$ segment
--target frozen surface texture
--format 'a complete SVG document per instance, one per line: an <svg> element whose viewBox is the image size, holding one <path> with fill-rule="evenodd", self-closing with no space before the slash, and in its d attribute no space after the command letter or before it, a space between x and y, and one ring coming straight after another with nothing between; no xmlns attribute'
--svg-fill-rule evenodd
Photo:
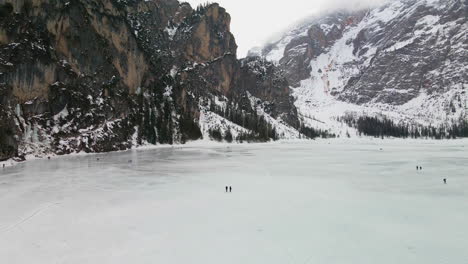
<svg viewBox="0 0 468 264"><path fill-rule="evenodd" d="M0 263L16 264L67 263L72 264L163 263L167 264L200 263L256 263L279 263L440 264L468 263L468 174L468 141L389 141L373 140L346 142L334 140L311 143L287 143L240 145L189 146L86 156L70 156L48 160L37 160L0 170ZM224 185L233 185L233 193L224 192ZM416 171L416 165L423 166L423 171ZM448 178L448 185L443 185L443 178Z"/></svg>

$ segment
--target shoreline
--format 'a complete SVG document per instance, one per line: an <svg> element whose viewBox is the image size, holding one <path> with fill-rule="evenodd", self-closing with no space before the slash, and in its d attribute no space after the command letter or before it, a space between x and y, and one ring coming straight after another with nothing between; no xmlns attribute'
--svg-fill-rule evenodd
<svg viewBox="0 0 468 264"><path fill-rule="evenodd" d="M246 142L242 143L236 142L229 143L225 142L220 142L209 140L203 140L191 141L184 144L162 145L157 145L147 144L136 146L126 150L122 150L106 152L94 152L90 153L82 152L76 152L62 155L54 154L43 156L36 156L33 154L26 155L24 161L15 161L11 159L4 161L0 161L0 169L11 167L27 162L35 160L47 160L49 156L51 159L56 158L63 158L77 156L82 156L103 155L111 153L120 153L134 151L157 150L157 149L180 148L209 147L249 146L264 146L282 144L280 145L288 144L292 145L299 144L343 144L356 143L373 144L377 145L380 143L388 146L388 143L406 142L412 144L426 144L435 145L439 144L458 145L461 143L463 148L465 144L468 145L468 138L446 139L430 139L416 138L418 139L409 138L405 139L401 138L385 138L362 137L358 138L329 138L303 139L290 140L288 139L266 142L258 142L250 143Z"/></svg>

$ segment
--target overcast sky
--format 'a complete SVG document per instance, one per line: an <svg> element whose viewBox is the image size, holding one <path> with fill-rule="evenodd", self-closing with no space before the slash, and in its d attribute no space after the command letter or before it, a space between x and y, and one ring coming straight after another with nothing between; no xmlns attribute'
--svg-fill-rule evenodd
<svg viewBox="0 0 468 264"><path fill-rule="evenodd" d="M210 2L217 2L226 9L230 13L232 18L231 29L236 38L237 43L239 47L238 52L239 57L244 57L249 49L256 46L260 46L277 33L307 16L322 12L327 9L339 7L361 7L373 4L377 1L385 1L383 0L289 0L285 1L271 0L219 0ZM201 3L206 3L206 0L185 0L195 7Z"/></svg>

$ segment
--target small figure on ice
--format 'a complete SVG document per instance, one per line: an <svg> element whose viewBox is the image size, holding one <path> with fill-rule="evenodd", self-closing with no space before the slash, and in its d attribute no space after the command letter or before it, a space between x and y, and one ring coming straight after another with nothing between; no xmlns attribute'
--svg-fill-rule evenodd
<svg viewBox="0 0 468 264"><path fill-rule="evenodd" d="M446 183L447 185L447 179L444 178L443 180L445 185Z"/></svg>
<svg viewBox="0 0 468 264"><path fill-rule="evenodd" d="M231 194L232 190L232 186L229 187L229 191Z"/></svg>
<svg viewBox="0 0 468 264"><path fill-rule="evenodd" d="M225 186L225 191L228 192L228 186Z"/></svg>

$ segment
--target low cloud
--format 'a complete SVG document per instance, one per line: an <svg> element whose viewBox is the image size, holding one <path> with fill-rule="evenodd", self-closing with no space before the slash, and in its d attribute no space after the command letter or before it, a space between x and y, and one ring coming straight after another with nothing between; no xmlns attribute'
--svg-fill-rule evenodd
<svg viewBox="0 0 468 264"><path fill-rule="evenodd" d="M290 23L280 30L272 33L268 39L266 39L263 45L274 42L278 40L286 33L292 29L297 27L302 24L306 24L318 16L333 12L339 10L351 11L349 12L372 8L384 5L384 4L389 2L391 0L315 0L316 3L321 3L314 11L309 14L302 17Z"/></svg>
<svg viewBox="0 0 468 264"><path fill-rule="evenodd" d="M275 36L308 17L327 12L336 9L344 9L353 10L366 8L383 4L387 0L291 0L283 1L261 0L217 0L218 3L225 8L231 14L232 20L231 28L236 38L239 48L238 53L240 57L246 56L248 50L254 47L263 45L271 40ZM187 0L193 6L207 2L206 0Z"/></svg>
<svg viewBox="0 0 468 264"><path fill-rule="evenodd" d="M323 2L321 9L324 11L334 10L338 9L357 10L378 6L383 4L389 0L328 0Z"/></svg>

